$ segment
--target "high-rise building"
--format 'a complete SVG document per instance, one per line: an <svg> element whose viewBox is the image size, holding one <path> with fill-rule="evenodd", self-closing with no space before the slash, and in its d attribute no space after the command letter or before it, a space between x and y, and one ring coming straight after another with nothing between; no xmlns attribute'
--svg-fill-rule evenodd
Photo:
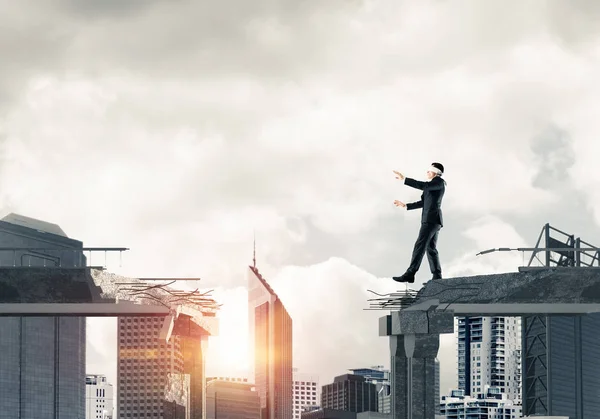
<svg viewBox="0 0 600 419"><path fill-rule="evenodd" d="M85 367L86 319L82 317L0 317L0 418L21 419L80 419L85 416ZM34 275L51 275L62 270L86 265L82 242L67 237L63 230L57 225L15 214L9 214L0 221L0 247L6 248L0 252L0 275L18 272L21 267L41 268ZM0 298L10 298L9 290L1 290Z"/></svg>
<svg viewBox="0 0 600 419"><path fill-rule="evenodd" d="M86 419L113 419L114 406L113 401L113 386L107 382L105 375L86 375Z"/></svg>
<svg viewBox="0 0 600 419"><path fill-rule="evenodd" d="M184 374L184 364L181 337L172 335L168 343L160 340L160 332L164 322L164 317L118 317L118 356L117 377L118 399L118 419L148 416L163 418L173 411L182 410L189 408L189 400L185 395L189 394L189 385ZM181 396L180 400L165 400L165 389L171 381L178 382Z"/></svg>
<svg viewBox="0 0 600 419"><path fill-rule="evenodd" d="M378 407L377 400L377 391L376 384L367 381L364 376L351 374L346 374L334 378L333 383L322 386L321 403L322 409L330 409L358 413L368 411L377 412Z"/></svg>
<svg viewBox="0 0 600 419"><path fill-rule="evenodd" d="M464 391L466 395L474 396L483 392L486 386L500 389L500 393L506 393L508 400L520 400L520 331L520 318L510 317L458 317L458 389Z"/></svg>
<svg viewBox="0 0 600 419"><path fill-rule="evenodd" d="M600 376L597 372L597 367L600 362L600 312L577 316L551 316L534 314L523 317L522 325L523 393L523 415L538 416L564 416L573 419L585 419L597 416L600 411ZM587 269L597 269L600 263L597 250L581 250L597 247L579 238L546 224L542 230L535 247L544 249L532 254L528 268L578 269L585 276ZM533 266L534 261L539 261L544 266Z"/></svg>
<svg viewBox="0 0 600 419"><path fill-rule="evenodd" d="M247 273L249 300L249 324L251 345L250 350L254 359L254 368L255 386L260 398L262 419L292 419L293 415L292 336L292 320L280 299L255 266L250 266Z"/></svg>
<svg viewBox="0 0 600 419"><path fill-rule="evenodd" d="M319 380L318 376L312 374L300 373L295 367L293 370L293 391L294 395L293 406L293 419L300 419L302 412L308 407L313 408L318 406L320 400L319 389Z"/></svg>
<svg viewBox="0 0 600 419"><path fill-rule="evenodd" d="M202 414L204 370L202 341L208 336L200 335L201 331L195 332L188 336L173 333L167 343L161 339L160 334L165 318L160 316L154 317L119 317L118 322L118 363L117 367L118 393L118 419L125 419L133 417L150 417L162 419L200 419Z"/></svg>
<svg viewBox="0 0 600 419"><path fill-rule="evenodd" d="M207 379L206 398L206 419L260 419L260 402L258 394L254 389L254 385L243 381L231 380Z"/></svg>
<svg viewBox="0 0 600 419"><path fill-rule="evenodd" d="M449 396L443 396L441 402L440 414L443 418L450 419L477 418L512 419L521 418L522 407L511 400L507 399L506 394L501 393L500 389L496 388L487 388L487 385L484 392L479 394L475 397L467 396L463 390L453 390Z"/></svg>
<svg viewBox="0 0 600 419"><path fill-rule="evenodd" d="M377 412L387 414L391 413L391 394L390 371L383 368L383 366L374 366L370 368L351 369L350 371L355 375L364 376L367 382L375 384L377 393Z"/></svg>

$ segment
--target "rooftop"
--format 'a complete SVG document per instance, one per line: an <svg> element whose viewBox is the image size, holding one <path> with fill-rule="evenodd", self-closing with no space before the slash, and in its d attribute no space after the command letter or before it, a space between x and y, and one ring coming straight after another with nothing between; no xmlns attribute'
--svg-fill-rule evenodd
<svg viewBox="0 0 600 419"><path fill-rule="evenodd" d="M0 220L14 225L18 225L24 227L36 230L39 232L48 233L60 236L67 238L68 237L64 231L56 224L55 224L40 220L13 213L11 213L6 216Z"/></svg>
<svg viewBox="0 0 600 419"><path fill-rule="evenodd" d="M261 283L267 290L269 293L279 299L279 298L273 289L263 277L255 266L249 266L249 267Z"/></svg>

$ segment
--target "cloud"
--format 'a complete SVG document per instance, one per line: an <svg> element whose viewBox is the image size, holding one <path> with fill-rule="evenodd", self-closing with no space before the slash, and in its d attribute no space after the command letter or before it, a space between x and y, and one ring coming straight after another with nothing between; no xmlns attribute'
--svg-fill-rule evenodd
<svg viewBox="0 0 600 419"><path fill-rule="evenodd" d="M338 343L355 343L369 355L360 358L351 350L320 375L331 376L359 361L380 363L388 342L376 336L375 315L362 311L367 286L378 286L374 271L395 275L403 254L408 255L418 228L418 213L401 213L391 205L394 199L417 200L420 192L402 187L390 176L393 168L420 179L431 160L445 163L448 186L443 208L454 225L446 226L441 241L453 257L444 273L458 275L513 270L520 255L498 253L475 258L473 254L488 247L515 246L547 219L562 221L592 234L600 223L600 192L596 192L598 143L597 81L599 49L597 4L536 1L507 7L474 0L461 7L440 1L285 2L275 6L269 2L103 2L58 0L51 2L6 2L0 6L0 52L4 58L0 76L0 201L3 209L59 223L68 233L90 245L123 245L131 248L115 271L134 276L202 276L201 287L221 289L219 297L233 306L242 301L238 287L244 285L244 269L251 259L253 230L257 232L259 265L278 284L303 333L313 332L314 346L338 353ZM297 349L299 366L313 372L307 339L300 335ZM317 296L341 295L330 303L339 310L328 317L324 306L307 307ZM230 338L236 330L235 314L223 313ZM361 330L339 329L338 322L358 321ZM451 344L443 337L444 357Z"/></svg>
<svg viewBox="0 0 600 419"><path fill-rule="evenodd" d="M463 232L463 236L467 238L471 244L463 255L449 262L443 276L453 277L490 274L516 271L517 267L526 265L531 253L524 254L516 251L506 252L498 252L484 255L476 256L480 251L502 247L507 248L532 247L520 235L511 224L498 217L492 216L478 218Z"/></svg>
<svg viewBox="0 0 600 419"><path fill-rule="evenodd" d="M550 127L538 136L532 144L532 151L536 154L538 163L540 167L539 172L532 185L547 189L554 189L557 183L568 181L569 169L574 165L575 161L574 153L567 133L557 127Z"/></svg>

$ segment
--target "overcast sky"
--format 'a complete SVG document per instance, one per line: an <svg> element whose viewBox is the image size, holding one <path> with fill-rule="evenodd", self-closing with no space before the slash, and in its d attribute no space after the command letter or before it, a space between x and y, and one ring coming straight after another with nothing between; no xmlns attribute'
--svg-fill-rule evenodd
<svg viewBox="0 0 600 419"><path fill-rule="evenodd" d="M382 292L399 289L389 277L405 272L419 225L419 212L402 212L391 202L418 200L419 192L399 185L391 170L421 179L432 160L446 166L445 226L440 233L439 248L445 276L517 270L521 255L493 254L475 258L475 252L492 247L533 245L546 221L591 243L599 243L600 202L599 135L600 1L474 1L329 0L287 1L86 0L0 1L0 201L3 213L13 212L59 224L68 235L90 246L130 246L122 261L109 259L109 270L131 276L190 276L203 278L198 287L213 288L223 305L221 338L211 339L208 374L242 374L245 368L246 316L245 269L252 259L252 236L256 230L258 266L282 298L294 320L294 364L304 372L318 373L324 385L350 368L389 363L388 340L377 336L377 318L384 313L366 311L369 288ZM115 382L115 321L89 319L88 372L105 373ZM456 386L454 336L441 339L442 391ZM430 278L426 260L413 288Z"/></svg>

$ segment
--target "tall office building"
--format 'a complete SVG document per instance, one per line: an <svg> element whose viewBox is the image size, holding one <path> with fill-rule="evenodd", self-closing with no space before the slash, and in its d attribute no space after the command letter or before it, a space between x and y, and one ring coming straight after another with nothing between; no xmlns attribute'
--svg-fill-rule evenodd
<svg viewBox="0 0 600 419"><path fill-rule="evenodd" d="M87 375L86 380L86 419L113 419L114 406L113 401L113 386L107 382L105 375Z"/></svg>
<svg viewBox="0 0 600 419"><path fill-rule="evenodd" d="M535 315L524 316L522 324L523 392L523 415L540 416L562 416L574 419L584 419L597 417L600 410L600 376L597 372L600 361L600 312L578 316L557 316ZM541 250L531 256L528 269L540 269L532 264L535 260L542 262L542 268L571 269L579 269L584 276L587 269L597 269L600 264L599 252L595 250L588 251L580 249L597 247L547 224L542 229L535 248L564 250Z"/></svg>
<svg viewBox="0 0 600 419"><path fill-rule="evenodd" d="M377 401L377 393L376 384L367 381L364 376L351 374L347 374L333 378L335 382L322 386L321 405L323 410L328 409L338 410L357 413L369 411L376 412L378 408Z"/></svg>
<svg viewBox="0 0 600 419"><path fill-rule="evenodd" d="M118 322L118 363L117 367L118 393L118 419L125 419L133 417L150 417L162 419L200 419L202 414L203 388L203 350L200 336L183 336L173 333L167 343L159 338L165 317L119 317Z"/></svg>
<svg viewBox="0 0 600 419"><path fill-rule="evenodd" d="M254 359L254 368L255 386L260 398L262 419L293 419L292 356L292 320L278 296L262 276L255 266L250 266L247 273L249 300L249 324L251 345L250 350Z"/></svg>
<svg viewBox="0 0 600 419"><path fill-rule="evenodd" d="M85 416L85 363L86 321L84 317L0 317L0 419L80 419ZM20 267L37 267L42 268L33 274L43 276L52 275L70 268L85 266L86 262L82 251L83 243L67 237L63 230L57 225L11 213L0 221L0 247L20 250L0 250L0 275L20 275ZM1 290L0 301L10 297L10 290ZM22 248L35 248L30 251Z"/></svg>
<svg viewBox="0 0 600 419"><path fill-rule="evenodd" d="M383 368L383 366L374 366L370 368L351 369L350 371L355 375L363 376L367 382L375 384L377 393L377 412L387 414L391 413L391 392L390 371Z"/></svg>
<svg viewBox="0 0 600 419"><path fill-rule="evenodd" d="M183 352L181 346L181 337L173 335L168 343L160 340L159 336L165 317L118 317L118 356L117 377L118 399L118 419L147 416L163 418L173 412L184 411L188 408L189 402L185 395L189 394L189 384L185 379L183 364ZM171 379L181 378L179 385L181 397L179 401L165 399L165 389Z"/></svg>
<svg viewBox="0 0 600 419"><path fill-rule="evenodd" d="M294 395L293 406L293 419L300 419L302 412L308 407L314 407L318 406L320 400L319 393L319 379L317 375L301 373L295 367L293 370L293 391Z"/></svg>
<svg viewBox="0 0 600 419"><path fill-rule="evenodd" d="M510 317L458 317L458 389L464 391L466 395L474 396L485 391L486 386L498 388L501 393L506 393L508 400L521 400L520 389L520 318Z"/></svg>
<svg viewBox="0 0 600 419"><path fill-rule="evenodd" d="M206 395L206 419L260 419L261 410L258 393L254 389L254 385L243 381L231 380L207 379Z"/></svg>

